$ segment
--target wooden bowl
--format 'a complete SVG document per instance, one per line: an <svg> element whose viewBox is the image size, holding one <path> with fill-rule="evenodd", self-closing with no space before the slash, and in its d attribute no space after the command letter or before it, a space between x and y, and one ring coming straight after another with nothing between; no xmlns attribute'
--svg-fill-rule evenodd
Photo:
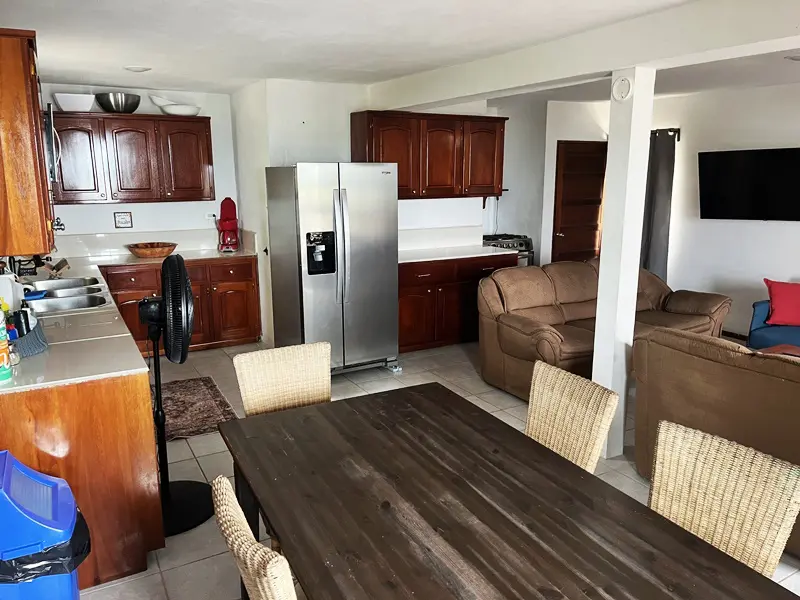
<svg viewBox="0 0 800 600"><path fill-rule="evenodd" d="M131 244L127 246L128 250L137 257L142 258L163 258L169 255L173 252L177 245L176 243L156 242L151 242L149 243L143 243Z"/></svg>

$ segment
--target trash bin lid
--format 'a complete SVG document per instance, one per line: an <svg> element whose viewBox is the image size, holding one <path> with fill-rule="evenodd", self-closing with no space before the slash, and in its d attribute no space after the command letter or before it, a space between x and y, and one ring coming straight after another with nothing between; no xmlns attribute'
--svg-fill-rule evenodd
<svg viewBox="0 0 800 600"><path fill-rule="evenodd" d="M0 451L0 522L5 525L0 532L0 560L7 560L41 551L70 539L76 522L76 504L72 493L66 481L37 472L18 461L7 451Z"/></svg>

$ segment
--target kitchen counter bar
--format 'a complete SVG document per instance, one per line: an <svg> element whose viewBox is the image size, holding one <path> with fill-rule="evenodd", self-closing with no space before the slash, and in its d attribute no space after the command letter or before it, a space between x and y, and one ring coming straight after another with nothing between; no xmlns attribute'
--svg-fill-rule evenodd
<svg viewBox="0 0 800 600"><path fill-rule="evenodd" d="M518 250L512 249L475 245L453 247L412 250L403 250L398 252L398 263L406 263L469 258L491 256L506 254L517 254Z"/></svg>

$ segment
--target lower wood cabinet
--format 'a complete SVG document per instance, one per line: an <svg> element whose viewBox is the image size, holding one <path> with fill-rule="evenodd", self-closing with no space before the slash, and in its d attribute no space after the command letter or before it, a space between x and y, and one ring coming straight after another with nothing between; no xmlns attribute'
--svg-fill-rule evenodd
<svg viewBox="0 0 800 600"><path fill-rule="evenodd" d="M194 308L194 325L189 349L205 349L258 341L261 329L256 257L237 258L187 260L186 265L192 285ZM138 313L138 303L143 297L160 295L160 264L142 264L121 266L101 266L101 270L124 321L141 351L145 351L147 347L147 326L140 323Z"/></svg>
<svg viewBox="0 0 800 600"><path fill-rule="evenodd" d="M517 265L517 254L500 254L502 255L440 261L429 261L414 263L403 263L399 265L399 352L405 352L446 345L474 341L478 338L477 290L480 279L489 275L496 269ZM430 285L419 285L423 280Z"/></svg>

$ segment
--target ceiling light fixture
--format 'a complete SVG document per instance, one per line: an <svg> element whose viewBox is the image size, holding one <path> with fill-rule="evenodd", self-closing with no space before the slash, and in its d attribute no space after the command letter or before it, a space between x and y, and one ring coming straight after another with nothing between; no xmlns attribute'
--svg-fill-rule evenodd
<svg viewBox="0 0 800 600"><path fill-rule="evenodd" d="M787 60L789 60L795 62L800 62L800 55L790 55L783 57Z"/></svg>
<svg viewBox="0 0 800 600"><path fill-rule="evenodd" d="M141 66L125 66L124 69L135 73L141 73L146 72L152 70L152 68L151 67Z"/></svg>

